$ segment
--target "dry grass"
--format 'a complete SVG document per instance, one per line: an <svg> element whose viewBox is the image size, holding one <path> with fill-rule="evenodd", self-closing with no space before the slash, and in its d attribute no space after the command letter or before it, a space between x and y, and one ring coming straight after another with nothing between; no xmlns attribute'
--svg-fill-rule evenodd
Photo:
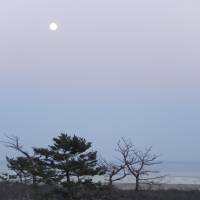
<svg viewBox="0 0 200 200"><path fill-rule="evenodd" d="M72 197L66 191L53 188L54 187L44 186L38 187L37 189L30 186L26 186L21 184L15 183L8 183L2 182L0 185L0 200L64 200L68 199L81 200L200 200L200 191L178 191L174 190L162 191L140 191L138 194L133 191L122 191L118 189L111 189L107 187L97 187L93 185L83 186L77 186L71 191Z"/></svg>

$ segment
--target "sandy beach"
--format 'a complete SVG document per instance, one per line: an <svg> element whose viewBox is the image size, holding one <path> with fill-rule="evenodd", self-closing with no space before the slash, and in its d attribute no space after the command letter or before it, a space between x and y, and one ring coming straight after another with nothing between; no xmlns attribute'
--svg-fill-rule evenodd
<svg viewBox="0 0 200 200"><path fill-rule="evenodd" d="M151 184L147 184L143 183L140 185L141 189L148 190L182 190L187 191L196 190L200 190L200 177L180 176L166 176L162 178L154 181L155 182ZM126 190L131 190L135 188L134 179L132 176L127 176L126 178L113 184L114 185L119 189ZM102 183L106 183L103 177L95 177L94 180L96 182L100 181Z"/></svg>
<svg viewBox="0 0 200 200"><path fill-rule="evenodd" d="M143 190L172 190L189 191L196 190L200 191L200 185L198 184L172 184L163 183L159 184L151 184L153 185L145 184L141 184L140 187ZM118 183L114 184L118 189L125 190L134 190L135 186L135 184L133 183Z"/></svg>

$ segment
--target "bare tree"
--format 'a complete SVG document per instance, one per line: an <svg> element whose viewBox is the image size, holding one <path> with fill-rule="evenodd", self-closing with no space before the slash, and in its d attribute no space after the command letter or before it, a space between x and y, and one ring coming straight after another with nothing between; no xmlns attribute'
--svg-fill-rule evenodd
<svg viewBox="0 0 200 200"><path fill-rule="evenodd" d="M117 164L113 162L110 162L104 159L101 159L100 161L100 165L104 170L105 168L105 178L106 176L105 180L108 181L110 186L112 186L114 181L115 182L123 179L127 176L127 175L125 167L125 165L121 164Z"/></svg>
<svg viewBox="0 0 200 200"><path fill-rule="evenodd" d="M1 141L0 142L4 144L5 146L14 150L22 154L25 157L19 157L16 159L11 159L7 157L8 167L9 165L11 169L13 166L13 169L11 170L15 171L21 182L22 180L22 174L23 174L25 184L27 181L27 177L31 177L31 182L32 180L33 185L36 185L37 179L36 181L37 168L37 164L36 159L37 159L34 154L32 155L23 149L23 147L20 143L20 141L19 137L15 136L8 136L6 135L7 140ZM25 170L24 170L22 165L26 165ZM18 170L16 172L15 169L16 165ZM28 167L30 169L27 171Z"/></svg>
<svg viewBox="0 0 200 200"><path fill-rule="evenodd" d="M23 154L25 157L30 158L31 158L31 154L30 156L29 153L24 150L23 151L23 147L20 143L20 141L19 137L15 136L10 136L6 135L7 140L1 141L0 142L4 144L5 144L6 147L10 148L19 152Z"/></svg>
<svg viewBox="0 0 200 200"><path fill-rule="evenodd" d="M123 138L118 142L118 146L117 150L120 154L122 158L120 159L122 163L123 162L130 174L134 176L135 180L135 190L138 191L141 182L145 182L149 183L156 179L161 178L161 176L154 176L150 177L150 175L154 173L158 173L158 171L152 169L153 165L161 164L161 162L157 161L157 160L159 156L151 153L152 149L152 147L148 148L143 151L139 150L136 149L131 140L127 140Z"/></svg>

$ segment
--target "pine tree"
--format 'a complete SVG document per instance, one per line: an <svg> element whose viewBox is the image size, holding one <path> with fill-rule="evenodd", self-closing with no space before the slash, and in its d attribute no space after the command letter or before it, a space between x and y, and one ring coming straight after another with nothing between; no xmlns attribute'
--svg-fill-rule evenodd
<svg viewBox="0 0 200 200"><path fill-rule="evenodd" d="M35 154L42 158L48 167L50 167L55 170L56 174L56 180L64 185L69 184L75 181L81 182L87 179L86 176L89 177L99 174L102 170L97 165L97 152L91 150L92 145L83 138L79 137L75 135L71 136L62 133L57 137L53 139L53 145L49 146L49 148L34 148Z"/></svg>

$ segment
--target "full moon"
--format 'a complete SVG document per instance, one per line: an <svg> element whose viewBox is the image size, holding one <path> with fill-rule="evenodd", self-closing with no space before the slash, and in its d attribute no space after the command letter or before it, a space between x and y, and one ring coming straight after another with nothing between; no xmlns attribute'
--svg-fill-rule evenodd
<svg viewBox="0 0 200 200"><path fill-rule="evenodd" d="M51 23L50 23L49 27L51 31L55 31L59 28L58 27L57 23L53 22Z"/></svg>

